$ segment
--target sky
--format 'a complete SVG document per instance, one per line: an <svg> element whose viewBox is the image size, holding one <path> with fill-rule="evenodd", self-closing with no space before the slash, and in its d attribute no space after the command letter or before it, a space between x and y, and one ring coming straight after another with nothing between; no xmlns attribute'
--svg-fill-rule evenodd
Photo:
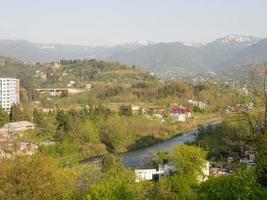
<svg viewBox="0 0 267 200"><path fill-rule="evenodd" d="M0 0L0 39L22 39L40 43L78 44L91 46L106 45L114 45L143 40L148 40L156 42L168 42L172 41L191 42L199 42L206 43L229 34L251 35L263 38L267 38L267 0Z"/></svg>

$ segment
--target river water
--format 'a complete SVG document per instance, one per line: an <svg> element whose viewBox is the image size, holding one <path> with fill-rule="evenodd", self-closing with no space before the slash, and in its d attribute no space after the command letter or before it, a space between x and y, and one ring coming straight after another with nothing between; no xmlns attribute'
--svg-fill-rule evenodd
<svg viewBox="0 0 267 200"><path fill-rule="evenodd" d="M168 152L174 147L188 142L192 142L196 139L198 131L199 130L195 129L190 132L182 134L171 139L151 146L141 149L130 152L125 153L121 156L126 166L130 168L140 168L144 167L151 162L155 154L160 151L164 152Z"/></svg>

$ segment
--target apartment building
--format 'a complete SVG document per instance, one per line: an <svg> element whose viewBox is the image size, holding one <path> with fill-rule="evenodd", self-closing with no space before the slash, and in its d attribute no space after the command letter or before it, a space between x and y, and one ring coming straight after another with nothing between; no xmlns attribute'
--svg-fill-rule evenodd
<svg viewBox="0 0 267 200"><path fill-rule="evenodd" d="M19 79L7 78L0 78L0 105L5 111L10 112L11 106L14 104L19 104L20 102L20 81Z"/></svg>

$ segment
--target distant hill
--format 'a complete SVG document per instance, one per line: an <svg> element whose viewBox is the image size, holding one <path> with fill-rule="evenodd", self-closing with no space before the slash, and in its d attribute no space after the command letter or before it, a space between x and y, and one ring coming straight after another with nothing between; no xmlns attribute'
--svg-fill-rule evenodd
<svg viewBox="0 0 267 200"><path fill-rule="evenodd" d="M16 59L0 56L0 77L10 77L17 78L21 79L21 85L29 89L31 88L42 87L68 87L68 84L73 83L72 87L76 87L81 88L86 86L86 84L105 82L106 83L131 83L149 81L158 81L158 78L148 72L123 65L117 62L111 62L99 61L94 59L86 60L61 60L60 64L58 63L29 64L23 62Z"/></svg>
<svg viewBox="0 0 267 200"><path fill-rule="evenodd" d="M226 68L233 68L233 67L249 65L261 62L267 61L267 39L262 39L256 43L243 49L236 54L226 62L221 64L221 67Z"/></svg>
<svg viewBox="0 0 267 200"><path fill-rule="evenodd" d="M148 41L143 41L109 47L104 46L96 47L91 47L79 45L40 44L33 43L22 40L0 40L0 54L18 58L28 62L46 62L57 61L61 59L98 59L110 61L117 61L130 66L134 65L141 68L148 70L157 74L163 78L174 79L189 76L198 73L216 70L251 64L258 62L267 61L267 39L261 39L251 36L229 35L206 44L177 42L161 43L155 43Z"/></svg>

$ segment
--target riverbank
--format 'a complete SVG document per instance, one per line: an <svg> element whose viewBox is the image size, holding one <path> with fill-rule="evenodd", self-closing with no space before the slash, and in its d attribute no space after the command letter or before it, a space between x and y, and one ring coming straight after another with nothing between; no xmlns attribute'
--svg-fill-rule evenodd
<svg viewBox="0 0 267 200"><path fill-rule="evenodd" d="M147 167L151 162L155 154L159 151L163 151L167 152L168 151L175 146L189 142L193 142L195 139L197 135L198 130L198 126L196 126L182 133L181 132L161 142L152 144L141 148L130 151L119 153L117 155L121 156L123 160L125 165L130 168L138 168ZM197 124L203 126L214 125L222 122L222 118L215 118L207 120L205 123ZM103 159L104 155L99 155L101 156L98 156L87 158L79 162L82 163L95 162L95 161Z"/></svg>
<svg viewBox="0 0 267 200"><path fill-rule="evenodd" d="M128 151L120 152L119 153L131 152L157 144L170 140L176 137L192 131L200 126L204 126L208 124L217 123L215 122L220 122L224 119L223 118L218 116L219 115L210 114L212 115L204 115L204 117L201 115L196 116L194 119L189 120L185 122L179 122L175 124L173 123L169 125L176 126L176 131L173 133L167 134L162 137L158 137L148 136L143 138L139 138L135 144L130 146L132 147L127 149L129 150Z"/></svg>

